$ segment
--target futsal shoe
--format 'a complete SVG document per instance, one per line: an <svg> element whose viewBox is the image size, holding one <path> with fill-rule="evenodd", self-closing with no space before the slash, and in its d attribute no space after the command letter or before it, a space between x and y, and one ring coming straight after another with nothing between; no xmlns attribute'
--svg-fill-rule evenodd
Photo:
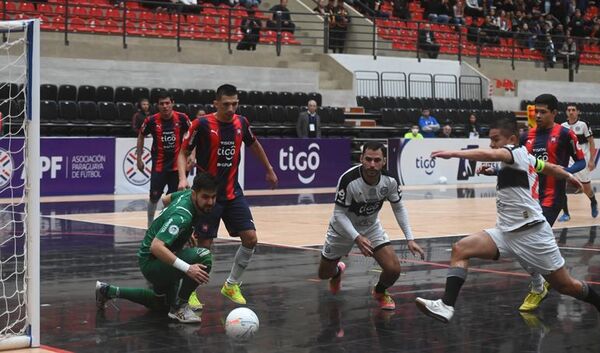
<svg viewBox="0 0 600 353"><path fill-rule="evenodd" d="M435 300L429 300L417 297L415 302L419 310L420 310L426 315L431 317L444 323L448 323L453 316L454 312L454 308L451 306L445 304L441 299Z"/></svg>
<svg viewBox="0 0 600 353"><path fill-rule="evenodd" d="M379 307L384 310L394 310L395 308L395 303L393 299L386 290L384 293L378 293L373 290L372 294L374 299L378 302Z"/></svg>
<svg viewBox="0 0 600 353"><path fill-rule="evenodd" d="M519 308L519 311L528 312L537 309L542 301L547 297L550 288L550 284L546 281L544 281L543 290L541 293L537 293L530 290L530 291Z"/></svg>
<svg viewBox="0 0 600 353"><path fill-rule="evenodd" d="M329 280L329 289L331 293L335 295L336 294L340 291L341 287L341 277L343 273L345 270L346 266L344 262L339 261L337 264L338 272L338 274L334 277Z"/></svg>
<svg viewBox="0 0 600 353"><path fill-rule="evenodd" d="M106 306L106 302L107 302L112 299L108 296L109 284L103 282L97 281L96 280L95 291L95 296L97 309L102 310L104 310Z"/></svg>
<svg viewBox="0 0 600 353"><path fill-rule="evenodd" d="M564 212L562 216L558 218L558 222L566 222L570 221L570 215L565 213Z"/></svg>
<svg viewBox="0 0 600 353"><path fill-rule="evenodd" d="M190 295L188 302L189 307L194 311L199 311L203 309L203 303L200 302L195 291L193 291Z"/></svg>
<svg viewBox="0 0 600 353"><path fill-rule="evenodd" d="M201 319L190 307L187 303L182 305L177 308L173 308L169 311L168 316L173 319L175 319L182 323L200 323Z"/></svg>
<svg viewBox="0 0 600 353"><path fill-rule="evenodd" d="M226 282L223 286L221 290L221 293L226 297L238 304L244 305L246 304L246 300L243 296L240 289L240 284L230 284Z"/></svg>
<svg viewBox="0 0 600 353"><path fill-rule="evenodd" d="M591 215L594 219L595 218L599 215L597 203L595 203L591 205Z"/></svg>

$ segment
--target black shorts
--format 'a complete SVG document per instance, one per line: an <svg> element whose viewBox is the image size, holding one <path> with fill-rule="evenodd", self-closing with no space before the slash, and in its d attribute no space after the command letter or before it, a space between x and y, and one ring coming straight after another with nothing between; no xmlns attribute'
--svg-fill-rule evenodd
<svg viewBox="0 0 600 353"><path fill-rule="evenodd" d="M167 193L168 194L175 192L177 189L179 181L178 172L174 171L154 172L154 170L151 175L150 186L150 198L151 202L155 203L159 201L163 193L165 186L168 186Z"/></svg>
<svg viewBox="0 0 600 353"><path fill-rule="evenodd" d="M562 209L562 207L548 207L542 206L543 214L549 224L550 224L552 227L555 222Z"/></svg>
<svg viewBox="0 0 600 353"><path fill-rule="evenodd" d="M196 219L194 232L199 239L211 239L217 237L220 221L222 219L231 237L239 236L240 232L248 230L256 230L253 218L247 202L244 196L239 196L232 200L218 201L215 205L210 214L199 214Z"/></svg>

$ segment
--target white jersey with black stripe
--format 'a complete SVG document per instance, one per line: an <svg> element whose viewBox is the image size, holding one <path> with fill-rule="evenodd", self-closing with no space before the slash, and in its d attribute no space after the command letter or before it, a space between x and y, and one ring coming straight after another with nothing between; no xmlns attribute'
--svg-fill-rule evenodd
<svg viewBox="0 0 600 353"><path fill-rule="evenodd" d="M497 182L497 222L496 227L503 231L510 231L515 230L525 225L545 220L538 199L538 181L537 168L541 166L537 163L543 163L530 154L524 146L518 147L508 145L504 147L512 153L512 163L508 163L502 162L498 171Z"/></svg>
<svg viewBox="0 0 600 353"><path fill-rule="evenodd" d="M588 123L582 120L578 120L573 124L571 124L567 121L561 124L564 127L568 128L574 132L577 137L579 144L583 151L586 157L586 161L588 161L590 156L590 147L588 141L589 136L590 137L594 135Z"/></svg>
<svg viewBox="0 0 600 353"><path fill-rule="evenodd" d="M345 208L347 216L356 230L362 234L367 233L377 227L381 227L378 216L379 212L383 205L384 201L388 200L392 203L400 202L402 196L398 181L384 170L377 184L373 185L367 184L362 176L360 164L347 170L339 179L336 194L335 204ZM338 234L347 235L342 232L342 227L338 225L334 216L330 221L330 225Z"/></svg>

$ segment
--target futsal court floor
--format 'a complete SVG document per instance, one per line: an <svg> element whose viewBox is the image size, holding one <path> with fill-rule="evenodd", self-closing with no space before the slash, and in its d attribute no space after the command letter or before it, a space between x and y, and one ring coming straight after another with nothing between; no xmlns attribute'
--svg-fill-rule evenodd
<svg viewBox="0 0 600 353"><path fill-rule="evenodd" d="M443 292L451 245L462 235L493 226L495 222L494 185L476 185L472 187L441 186L405 187L403 197L418 242L427 253L424 261L411 255L388 205L384 206L381 217L402 265L402 275L390 291L397 304L397 309L388 313L379 309L369 294L381 271L373 259L363 257L356 250L343 260L348 266L343 278L343 290L335 296L329 293L327 282L318 280L316 275L324 234L333 206L333 189L247 192L258 230L259 246L243 278L242 292L260 319L260 328L255 338L242 345L227 338L224 329L225 316L237 306L220 294L220 288L229 272L232 258L240 243L226 236L223 226L213 250L215 261L210 283L197 289L204 306L201 325L182 324L130 302L119 300L102 312L95 310L94 285L97 279L120 286L143 287L147 285L137 266L136 254L145 226L145 199L141 196L114 196L45 198L42 203L41 282L41 341L46 351L91 353L166 352L448 352L600 352L600 316L592 306L552 292L535 313L521 315L517 310L528 289L528 276L515 261L506 258L496 262L473 260L451 324L443 324L424 316L414 305L415 297L438 298ZM555 224L555 234L572 275L588 281L600 291L600 239L596 239L598 219L591 219L587 198L581 195L570 195L572 222Z"/></svg>

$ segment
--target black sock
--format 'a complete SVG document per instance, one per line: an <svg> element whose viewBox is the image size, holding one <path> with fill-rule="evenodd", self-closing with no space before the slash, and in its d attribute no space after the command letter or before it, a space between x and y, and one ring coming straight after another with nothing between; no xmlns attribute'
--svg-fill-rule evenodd
<svg viewBox="0 0 600 353"><path fill-rule="evenodd" d="M591 198L590 196L590 201L592 206L593 206L597 205L597 201L595 197L595 196L594 194Z"/></svg>
<svg viewBox="0 0 600 353"><path fill-rule="evenodd" d="M596 293L592 287L588 286L588 284L584 282L582 282L582 283L584 287L583 294L583 298L580 299L584 301L591 304L595 306L598 311L600 312L600 296Z"/></svg>
<svg viewBox="0 0 600 353"><path fill-rule="evenodd" d="M568 207L567 198L565 197L563 209L563 213L566 215L569 215L569 211Z"/></svg>
<svg viewBox="0 0 600 353"><path fill-rule="evenodd" d="M388 287L380 282L378 282L374 289L376 293L385 293L385 292Z"/></svg>
<svg viewBox="0 0 600 353"><path fill-rule="evenodd" d="M455 307L454 306L461 288L466 279L467 272L465 268L451 267L448 272L448 276L446 280L445 292L442 301L447 305Z"/></svg>

